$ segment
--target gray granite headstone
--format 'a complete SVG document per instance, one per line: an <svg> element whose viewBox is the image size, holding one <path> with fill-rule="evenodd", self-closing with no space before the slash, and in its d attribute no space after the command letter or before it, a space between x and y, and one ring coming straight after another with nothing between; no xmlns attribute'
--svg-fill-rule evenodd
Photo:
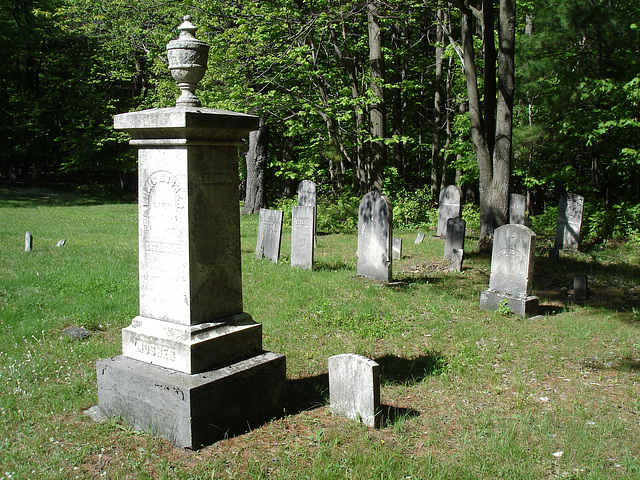
<svg viewBox="0 0 640 480"><path fill-rule="evenodd" d="M317 218L317 184L310 180L304 180L299 183L298 190L298 206L309 206L313 207L314 217L313 229L314 241L314 246L316 242Z"/></svg>
<svg viewBox="0 0 640 480"><path fill-rule="evenodd" d="M490 310L496 310L505 302L511 311L517 315L528 316L537 314L538 298L530 295L532 289L533 265L536 235L533 231L523 225L505 225L495 229L491 266L489 289L481 293L480 307Z"/></svg>
<svg viewBox="0 0 640 480"><path fill-rule="evenodd" d="M360 203L358 219L358 226L357 275L367 277L386 282L392 280L392 210L388 199L379 192L370 192L364 196Z"/></svg>
<svg viewBox="0 0 640 480"><path fill-rule="evenodd" d="M584 198L579 195L570 193L562 197L559 202L559 206L555 239L555 246L561 250L576 251L578 250L584 203Z"/></svg>
<svg viewBox="0 0 640 480"><path fill-rule="evenodd" d="M399 259L401 259L402 255L402 239L400 238L393 238L392 252L392 256L394 260Z"/></svg>
<svg viewBox="0 0 640 480"><path fill-rule="evenodd" d="M29 231L28 230L25 234L25 252L28 252L32 250L33 246L33 236L31 232Z"/></svg>
<svg viewBox="0 0 640 480"><path fill-rule="evenodd" d="M421 244L423 241L425 237L425 234L423 233L418 233L414 242L414 244Z"/></svg>
<svg viewBox="0 0 640 480"><path fill-rule="evenodd" d="M439 200L437 236L446 236L447 219L461 216L461 188L455 185L447 185L440 192Z"/></svg>
<svg viewBox="0 0 640 480"><path fill-rule="evenodd" d="M292 206L292 213L291 253L291 265L310 270L313 268L314 250L314 218L315 208L312 206Z"/></svg>
<svg viewBox="0 0 640 480"><path fill-rule="evenodd" d="M266 209L261 209L259 215L258 233L257 238L256 255L256 259L269 258L273 263L278 263L280 252L282 231L283 211Z"/></svg>
<svg viewBox="0 0 640 480"><path fill-rule="evenodd" d="M510 194L509 213L509 224L525 224L526 208L526 196L519 194Z"/></svg>
<svg viewBox="0 0 640 480"><path fill-rule="evenodd" d="M449 272L462 272L462 266L464 258L464 249L453 249L451 253L450 259Z"/></svg>
<svg viewBox="0 0 640 480"><path fill-rule="evenodd" d="M368 426L379 428L380 420L380 367L376 362L363 356L354 354L343 354L330 357L328 362L329 366L329 381L330 407L333 414L357 420Z"/></svg>
<svg viewBox="0 0 640 480"><path fill-rule="evenodd" d="M462 250L464 249L464 245L466 226L466 221L460 217L449 218L447 222L446 237L444 251L444 259L451 262L452 253L454 249Z"/></svg>

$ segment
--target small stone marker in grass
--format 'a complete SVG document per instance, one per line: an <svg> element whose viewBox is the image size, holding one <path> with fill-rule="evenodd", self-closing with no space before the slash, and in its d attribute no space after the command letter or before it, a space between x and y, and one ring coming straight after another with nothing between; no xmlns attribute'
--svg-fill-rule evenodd
<svg viewBox="0 0 640 480"><path fill-rule="evenodd" d="M578 251L584 203L584 197L571 193L560 198L555 239L555 247L561 250L574 251Z"/></svg>
<svg viewBox="0 0 640 480"><path fill-rule="evenodd" d="M509 224L525 224L526 204L526 196L519 194L510 194L509 213Z"/></svg>
<svg viewBox="0 0 640 480"><path fill-rule="evenodd" d="M330 407L333 414L357 420L368 426L378 428L380 423L380 368L378 363L361 355L353 354L342 354L329 357L329 381Z"/></svg>
<svg viewBox="0 0 640 480"><path fill-rule="evenodd" d="M314 218L315 208L311 206L292 206L292 213L291 253L291 265L310 270L313 268L314 252Z"/></svg>
<svg viewBox="0 0 640 480"><path fill-rule="evenodd" d="M533 316L537 314L539 298L530 295L532 289L533 265L536 235L533 231L523 225L504 225L495 230L491 266L491 271L489 289L481 293L480 302L481 309L497 310L506 305L513 314L523 316Z"/></svg>
<svg viewBox="0 0 640 480"><path fill-rule="evenodd" d="M418 233L414 242L414 244L416 244L417 245L422 243L425 237L425 234L423 233Z"/></svg>
<svg viewBox="0 0 640 480"><path fill-rule="evenodd" d="M448 185L443 188L440 193L439 200L437 233L438 236L446 236L447 221L450 218L460 217L461 213L461 188L455 185Z"/></svg>
<svg viewBox="0 0 640 480"><path fill-rule="evenodd" d="M587 274L575 274L574 277L574 299L579 300L586 300L588 292L587 285Z"/></svg>
<svg viewBox="0 0 640 480"><path fill-rule="evenodd" d="M466 221L460 217L449 218L447 222L446 237L444 251L444 259L450 262L452 261L452 253L454 249L460 250L464 250L464 244L466 228Z"/></svg>
<svg viewBox="0 0 640 480"><path fill-rule="evenodd" d="M358 226L357 275L371 278L385 282L391 281L392 277L392 210L388 198L376 191L366 194L360 202L358 220Z"/></svg>
<svg viewBox="0 0 640 480"><path fill-rule="evenodd" d="M62 238L64 239L59 240L56 245L56 247L61 247L65 245L66 243L66 239Z"/></svg>
<svg viewBox="0 0 640 480"><path fill-rule="evenodd" d="M33 246L33 236L31 232L27 231L25 234L25 252L29 252L32 250Z"/></svg>
<svg viewBox="0 0 640 480"><path fill-rule="evenodd" d="M259 215L259 219L256 252L256 260L267 258L275 263L278 263L280 252L282 232L283 211L266 209L261 209Z"/></svg>
<svg viewBox="0 0 640 480"><path fill-rule="evenodd" d="M394 260L397 259L401 259L402 255L402 239L398 238L394 238L393 241L392 251L393 255L392 256Z"/></svg>

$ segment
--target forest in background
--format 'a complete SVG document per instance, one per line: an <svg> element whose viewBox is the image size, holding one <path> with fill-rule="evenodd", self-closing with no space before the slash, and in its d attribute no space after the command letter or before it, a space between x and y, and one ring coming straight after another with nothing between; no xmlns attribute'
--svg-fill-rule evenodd
<svg viewBox="0 0 640 480"><path fill-rule="evenodd" d="M497 80L487 57L501 45L482 28L488 13L498 18L498 1L413 1L203 0L198 2L134 0L1 0L0 45L4 54L0 59L0 176L20 182L38 181L105 182L128 188L137 162L124 134L112 130L113 115L133 110L174 105L178 90L168 71L165 48L185 13L193 16L198 38L210 44L209 68L197 94L205 106L255 114L264 121L247 149L248 161L240 160L243 180L247 179L246 163L263 171L263 202L272 203L294 195L298 181L310 178L319 184L325 196L335 199L356 198L376 185L393 198L436 203L441 186L454 183L462 187L467 204L478 203L479 164L472 140L467 83L463 66L462 34L463 12L484 10L470 27L480 90ZM640 239L640 61L640 3L617 0L518 0L516 11L513 111L513 146L510 161L509 192L528 195L530 215L540 214L566 191L585 195L589 233L595 238L630 236ZM377 28L379 43L373 41L372 28Z"/></svg>

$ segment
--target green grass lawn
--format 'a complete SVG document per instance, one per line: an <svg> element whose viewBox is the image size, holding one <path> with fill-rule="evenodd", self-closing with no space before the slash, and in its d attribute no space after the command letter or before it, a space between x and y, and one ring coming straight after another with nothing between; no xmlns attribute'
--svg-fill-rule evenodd
<svg viewBox="0 0 640 480"><path fill-rule="evenodd" d="M250 432L196 451L177 449L158 437L137 432L118 419L97 424L81 412L97 403L95 361L121 353L120 332L138 312L137 269L137 205L115 202L111 199L73 193L0 189L0 479L139 478L157 479L226 478L249 479L463 479L640 478L640 251L623 243L593 246L578 254L562 254L559 263L550 263L545 254L551 240L539 235L534 288L546 315L528 320L479 310L479 293L488 287L489 257L469 253L462 274L446 274L441 267L443 241L427 237L421 245L414 245L415 231L395 231L404 240L404 257L394 263L394 284L384 285L355 277L356 235L319 234L314 272L289 266L290 230L284 231L280 264L254 260L257 216L241 218L244 309L263 325L265 348L286 355L289 399L284 415ZM378 431L329 414L326 361L333 354L360 353L381 363L384 424ZM574 273L589 274L590 298L583 303L572 302L571 292ZM83 326L94 333L87 340L73 341L61 332L71 326ZM24 253L24 234L28 230L34 234L34 251ZM471 252L477 239L470 233L465 251ZM66 245L55 246L64 237Z"/></svg>

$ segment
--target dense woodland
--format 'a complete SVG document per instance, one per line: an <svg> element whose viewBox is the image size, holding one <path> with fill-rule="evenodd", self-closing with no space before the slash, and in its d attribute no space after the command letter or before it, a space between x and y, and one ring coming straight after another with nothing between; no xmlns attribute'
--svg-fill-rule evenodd
<svg viewBox="0 0 640 480"><path fill-rule="evenodd" d="M198 93L204 106L256 114L262 118L261 129L251 134L241 165L243 181L248 184L246 210L293 195L300 179L316 180L327 198L355 198L372 189L384 190L391 198L415 198L434 203L442 186L454 182L463 188L467 203L477 203L488 235L504 220L508 192L528 194L530 214L540 214L566 191L585 195L590 228L594 237L640 235L640 3L621 0L389 0L343 1L321 0L202 0L198 2L139 0L0 0L3 14L0 18L0 110L0 178L21 182L61 179L81 182L96 181L126 184L135 170L135 152L128 148L126 136L112 130L112 115L133 110L174 105L178 90L168 71L165 45L175 37L182 15L190 14L199 28L197 36L211 45L209 68Z"/></svg>

